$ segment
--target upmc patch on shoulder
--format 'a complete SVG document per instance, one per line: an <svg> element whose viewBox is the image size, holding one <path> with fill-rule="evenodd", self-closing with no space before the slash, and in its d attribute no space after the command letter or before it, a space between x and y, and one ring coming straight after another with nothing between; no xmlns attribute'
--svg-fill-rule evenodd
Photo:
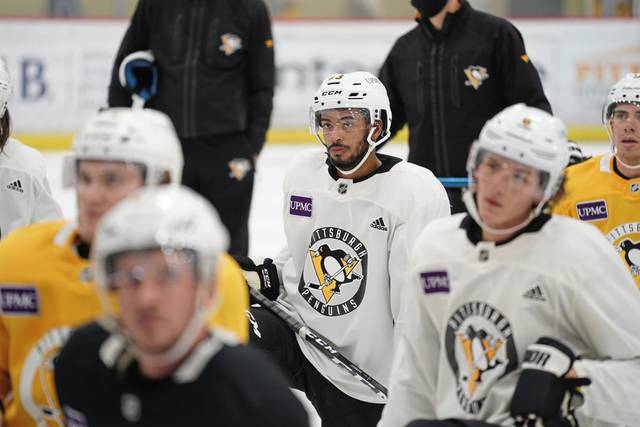
<svg viewBox="0 0 640 427"><path fill-rule="evenodd" d="M35 315L39 314L40 308L38 294L36 289L32 287L0 287L0 309L4 315Z"/></svg>
<svg viewBox="0 0 640 427"><path fill-rule="evenodd" d="M596 201L591 201L579 203L576 204L576 211L579 219L583 221L593 221L600 220L608 218L608 211L607 206L605 200L598 200Z"/></svg>
<svg viewBox="0 0 640 427"><path fill-rule="evenodd" d="M306 197L301 196L291 195L289 203L289 213L292 215L308 217L312 217L312 198Z"/></svg>
<svg viewBox="0 0 640 427"><path fill-rule="evenodd" d="M425 294L438 293L450 293L450 287L448 275L447 271L432 271L420 273L420 278L423 290Z"/></svg>

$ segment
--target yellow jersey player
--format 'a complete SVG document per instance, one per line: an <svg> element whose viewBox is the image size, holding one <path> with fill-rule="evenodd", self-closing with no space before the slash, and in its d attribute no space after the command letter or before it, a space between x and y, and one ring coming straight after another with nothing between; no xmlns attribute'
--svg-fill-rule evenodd
<svg viewBox="0 0 640 427"><path fill-rule="evenodd" d="M3 410L1 426L15 427L63 425L52 380L52 361L74 328L96 318L102 311L91 278L88 257L97 223L110 208L140 187L177 183L181 176L183 160L180 144L170 121L163 113L151 110L134 110L123 108L106 110L96 115L74 139L73 150L64 167L64 182L75 186L78 208L77 223L61 221L41 223L17 230L0 243L0 395ZM232 332L242 341L246 341L248 332L245 311L248 305L248 297L241 273L231 258L223 257L219 273L221 306L212 322Z"/></svg>
<svg viewBox="0 0 640 427"><path fill-rule="evenodd" d="M553 205L553 213L568 216L592 223L604 233L628 266L635 281L636 285L640 287L640 73L627 75L613 86L610 91L603 109L603 122L607 130L613 149L613 153L598 156L567 169L565 192Z"/></svg>

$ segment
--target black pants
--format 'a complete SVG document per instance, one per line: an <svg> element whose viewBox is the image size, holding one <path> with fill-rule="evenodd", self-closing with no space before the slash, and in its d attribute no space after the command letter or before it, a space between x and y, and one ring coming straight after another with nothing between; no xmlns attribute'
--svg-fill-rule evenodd
<svg viewBox="0 0 640 427"><path fill-rule="evenodd" d="M267 310L259 307L250 307L250 344L265 351L282 369L285 376L289 378L292 387L304 392L315 408L321 418L323 427L374 427L380 419L382 411L384 405L365 402L352 398L341 391L319 373L315 368L304 356L299 347L293 332L280 318Z"/></svg>
<svg viewBox="0 0 640 427"><path fill-rule="evenodd" d="M467 211L463 201L462 200L462 188L446 188L447 194L449 198L451 205L451 213L453 214Z"/></svg>
<svg viewBox="0 0 640 427"><path fill-rule="evenodd" d="M216 135L194 138L182 138L182 145L184 156L184 166L182 183L196 191L211 202L219 213L221 220L228 230L230 237L229 254L247 255L249 242L248 225L254 178L254 161L245 134L231 134L229 135Z"/></svg>

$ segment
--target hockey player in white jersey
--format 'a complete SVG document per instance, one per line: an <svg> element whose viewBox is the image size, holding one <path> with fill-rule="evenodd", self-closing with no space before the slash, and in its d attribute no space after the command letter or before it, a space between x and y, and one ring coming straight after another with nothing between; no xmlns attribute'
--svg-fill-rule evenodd
<svg viewBox="0 0 640 427"><path fill-rule="evenodd" d="M640 299L630 275L605 238L592 226L568 218L541 213L546 203L560 189L568 156L565 128L561 121L537 109L520 104L509 107L487 122L470 151L467 166L472 185L463 198L469 212L429 223L418 238L411 258L403 319L406 323L395 354L389 396L379 427L500 425L575 426L573 408L580 384L592 383L582 389L585 404L575 412L586 425L637 424L640 419L638 379L640 374L640 331L637 326Z"/></svg>
<svg viewBox="0 0 640 427"><path fill-rule="evenodd" d="M62 213L57 203L53 198L46 175L46 165L44 157L36 150L27 146L10 137L11 125L11 118L7 107L7 103L11 90L10 77L5 63L0 58L0 239L4 238L9 232L18 227L28 225L36 221L49 220L61 218Z"/></svg>
<svg viewBox="0 0 640 427"><path fill-rule="evenodd" d="M310 108L311 130L327 150L309 150L289 166L284 181L285 203L283 213L287 247L272 264L269 259L256 267L243 263L245 268L258 270L263 291L295 317L335 343L340 352L380 383L387 385L394 343L394 324L399 312L408 259L414 238L430 220L450 215L449 202L444 188L429 170L377 152L375 147L388 138L392 116L385 88L375 76L365 71L331 75L322 83ZM300 337L296 338L280 319L264 309L251 308L254 326L250 339L252 343L271 352L290 375L295 387L304 391L319 413L323 426L374 426L378 420L385 400L338 366Z"/></svg>

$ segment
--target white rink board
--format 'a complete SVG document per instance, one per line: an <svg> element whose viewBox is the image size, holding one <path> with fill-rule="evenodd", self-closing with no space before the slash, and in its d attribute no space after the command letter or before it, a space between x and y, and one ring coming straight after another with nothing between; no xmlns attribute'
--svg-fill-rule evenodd
<svg viewBox="0 0 640 427"><path fill-rule="evenodd" d="M15 133L67 133L76 131L89 116L106 103L106 94L113 58L129 21L125 20L86 20L0 19L0 31L7 42L0 49L0 56L7 61L15 87L10 103L15 122ZM569 126L594 126L600 123L601 106L609 86L627 72L640 71L640 19L517 19L513 21L523 34L529 55L540 71L546 92L557 115L566 121ZM308 105L318 84L330 73L364 69L376 73L396 38L414 26L414 21L408 20L344 20L276 21L273 26L278 75L272 129L306 128Z"/></svg>

